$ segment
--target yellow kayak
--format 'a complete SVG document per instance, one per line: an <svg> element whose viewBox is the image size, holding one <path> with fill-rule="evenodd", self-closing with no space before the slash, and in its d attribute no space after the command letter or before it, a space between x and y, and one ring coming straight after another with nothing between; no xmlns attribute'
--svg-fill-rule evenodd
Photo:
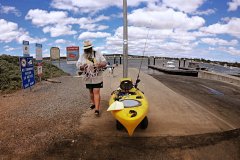
<svg viewBox="0 0 240 160"><path fill-rule="evenodd" d="M120 88L112 93L111 98L110 96L109 106L116 101L122 102L124 107L122 110L117 110L111 111L112 115L114 116L117 121L117 129L121 129L122 126L124 126L128 132L128 133L131 137L138 124L142 129L146 129L148 125L147 112L148 114L148 102L146 98L142 92L137 88L135 88L132 84L132 83L131 79L127 78L123 78L121 81Z"/></svg>

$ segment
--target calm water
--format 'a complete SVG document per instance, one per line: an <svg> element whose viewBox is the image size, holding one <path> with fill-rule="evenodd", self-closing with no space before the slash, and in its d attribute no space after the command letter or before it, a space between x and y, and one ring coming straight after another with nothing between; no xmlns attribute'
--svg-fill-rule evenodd
<svg viewBox="0 0 240 160"><path fill-rule="evenodd" d="M210 71L227 74L232 75L240 75L240 68L234 68L226 67L218 65L211 64L205 63L199 63L199 66L202 67L207 68L209 72ZM72 75L76 75L77 71L76 65L74 64L67 64L66 61L60 61L60 67L58 62L52 62L52 63L66 72ZM148 74L163 74L163 73L150 69L147 68L148 64L148 59L143 59L142 64L141 71L142 71ZM130 59L129 58L128 63L129 68L138 68L140 67L141 59ZM177 60L173 61L172 60L174 66L175 65L177 67L188 67L189 63L189 61L185 61L185 66L183 59L179 64L179 61ZM169 60L157 59L156 58L155 65L157 66L161 66L161 67L165 65L166 67L166 65ZM112 59L107 59L108 63L109 61L111 65L115 61ZM153 59L151 59L150 62L151 65L153 65ZM116 59L117 62L120 63L120 59Z"/></svg>

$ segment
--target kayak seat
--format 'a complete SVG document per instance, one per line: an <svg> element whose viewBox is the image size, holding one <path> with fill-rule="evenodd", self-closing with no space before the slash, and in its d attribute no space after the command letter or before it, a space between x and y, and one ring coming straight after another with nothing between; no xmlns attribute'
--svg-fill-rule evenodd
<svg viewBox="0 0 240 160"><path fill-rule="evenodd" d="M138 107L142 105L143 104L139 101L134 99L127 99L123 100L120 100L120 102L122 102L124 106L124 108L129 108Z"/></svg>

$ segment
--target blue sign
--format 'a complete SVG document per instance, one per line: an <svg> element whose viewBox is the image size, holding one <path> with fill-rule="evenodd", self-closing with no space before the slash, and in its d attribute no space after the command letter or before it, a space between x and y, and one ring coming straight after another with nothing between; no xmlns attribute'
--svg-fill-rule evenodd
<svg viewBox="0 0 240 160"><path fill-rule="evenodd" d="M36 43L35 46L41 48L42 48L42 44L40 44Z"/></svg>
<svg viewBox="0 0 240 160"><path fill-rule="evenodd" d="M22 87L25 89L34 85L35 83L34 68L33 61L33 57L20 57L19 59L21 72L22 76Z"/></svg>
<svg viewBox="0 0 240 160"><path fill-rule="evenodd" d="M29 41L24 41L23 39L23 45L29 45Z"/></svg>

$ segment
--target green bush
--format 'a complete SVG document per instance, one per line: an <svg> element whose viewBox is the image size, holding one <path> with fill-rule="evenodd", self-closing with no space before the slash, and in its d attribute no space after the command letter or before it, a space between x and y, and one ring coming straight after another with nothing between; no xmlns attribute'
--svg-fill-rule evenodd
<svg viewBox="0 0 240 160"><path fill-rule="evenodd" d="M20 68L19 63L19 57L16 56L2 55L0 57L0 92L8 93L21 88L22 83L21 76ZM47 62L43 62L43 71L42 80L53 77L58 77L64 75L69 75L63 71L55 66ZM35 78L36 82L40 81L39 80L39 78L37 75L37 64L34 60Z"/></svg>

